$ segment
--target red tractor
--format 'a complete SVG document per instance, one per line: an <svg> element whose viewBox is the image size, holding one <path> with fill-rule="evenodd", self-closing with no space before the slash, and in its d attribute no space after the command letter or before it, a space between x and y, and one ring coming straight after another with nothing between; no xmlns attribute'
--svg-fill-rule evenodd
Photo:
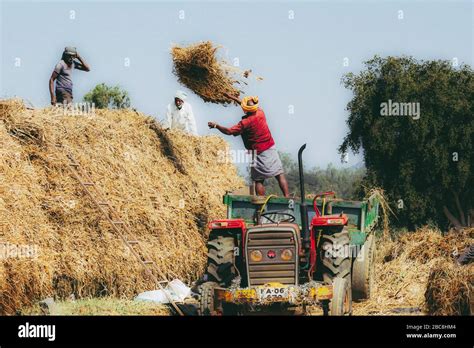
<svg viewBox="0 0 474 348"><path fill-rule="evenodd" d="M342 209L354 208L353 201L334 200L335 192L324 192L313 198L313 207L308 207L305 197L302 159L303 145L298 154L301 202L297 204L293 200L284 198L255 196L228 196L223 199L228 206L228 218L209 222L208 258L207 269L199 285L200 299L200 311L202 315L250 314L254 312L271 313L286 311L306 313L308 308L320 307L324 315L350 315L352 311L352 281L351 272L354 268L355 260L348 225L349 219ZM358 265L361 281L361 291L368 293L369 282L371 267L367 267L367 259L365 264ZM354 213L364 211L356 206ZM369 238L363 238L362 245ZM361 220L359 226L364 226ZM334 214L333 210L340 210Z"/></svg>

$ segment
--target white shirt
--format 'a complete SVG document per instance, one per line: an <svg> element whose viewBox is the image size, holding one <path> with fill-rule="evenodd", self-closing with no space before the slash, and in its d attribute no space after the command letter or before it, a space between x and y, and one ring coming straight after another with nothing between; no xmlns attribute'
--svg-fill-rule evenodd
<svg viewBox="0 0 474 348"><path fill-rule="evenodd" d="M191 105L187 102L183 102L181 109L178 109L174 103L169 104L167 108L167 112L166 119L163 126L170 128L175 129L180 129L193 135L198 135L194 116Z"/></svg>

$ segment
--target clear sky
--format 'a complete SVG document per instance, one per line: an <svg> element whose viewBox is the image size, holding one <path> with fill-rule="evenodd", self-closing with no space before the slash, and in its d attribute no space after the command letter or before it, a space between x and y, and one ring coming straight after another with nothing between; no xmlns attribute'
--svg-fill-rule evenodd
<svg viewBox="0 0 474 348"><path fill-rule="evenodd" d="M346 121L348 114L345 108L352 95L340 83L343 74L362 70L362 62L376 55L411 55L420 59L448 59L474 65L474 1L467 1L261 1L257 2L243 1L146 1L1 1L1 44L0 97L18 96L28 99L37 107L49 105L48 79L65 46L75 46L91 67L91 72L74 71L74 97L77 102L98 83L118 84L130 92L133 107L161 119L176 90L181 88L173 74L170 49L173 43L188 44L208 39L222 46L221 55L232 63L237 57L242 69L252 69L264 81L250 80L245 92L259 95L278 149L295 155L301 143L308 143L305 159L309 166L325 166L331 162L339 166L352 166L361 161L361 156L350 156L349 164L341 164L337 149L347 131ZM207 103L188 91L200 134L217 133L207 129L207 121L214 121L230 127L240 119L242 112L237 106L226 107ZM234 149L243 149L241 138L229 138ZM124 66L128 58L130 65Z"/></svg>

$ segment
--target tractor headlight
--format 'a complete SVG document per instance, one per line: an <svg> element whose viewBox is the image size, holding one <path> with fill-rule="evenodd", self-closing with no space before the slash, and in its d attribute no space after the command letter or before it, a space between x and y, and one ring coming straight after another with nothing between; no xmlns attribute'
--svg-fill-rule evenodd
<svg viewBox="0 0 474 348"><path fill-rule="evenodd" d="M250 259L255 262L258 262L262 260L263 258L263 257L262 253L258 250L254 250L250 252Z"/></svg>
<svg viewBox="0 0 474 348"><path fill-rule="evenodd" d="M285 261L290 261L292 259L293 253L291 250L287 249L286 249L281 252L281 259Z"/></svg>

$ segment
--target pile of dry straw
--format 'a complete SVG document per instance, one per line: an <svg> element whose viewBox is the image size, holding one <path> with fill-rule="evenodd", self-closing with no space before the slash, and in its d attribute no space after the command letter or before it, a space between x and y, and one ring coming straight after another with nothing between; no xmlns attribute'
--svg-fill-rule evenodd
<svg viewBox="0 0 474 348"><path fill-rule="evenodd" d="M472 291L474 284L474 264L460 266L455 263L455 255L461 252L474 242L474 229L467 229L462 232L451 231L444 236L437 229L426 227L413 232L406 232L395 238L381 237L377 243L376 270L375 288L371 299L355 305L357 315L383 314L397 315L401 314L462 315L469 314L472 298Z"/></svg>
<svg viewBox="0 0 474 348"><path fill-rule="evenodd" d="M220 163L218 151L226 149L226 143L218 136L194 137L175 131L164 131L151 119L132 110L96 110L92 116L65 116L59 109L27 110L18 100L0 101L0 248L0 314L13 314L20 308L49 296L61 298L74 294L76 298L103 296L130 297L154 286L145 277L140 266L85 194L68 169L65 153L70 152L88 173L123 219L129 225L142 246L168 277L178 277L185 281L195 280L201 273L205 262L205 225L208 220L224 216L225 209L221 202L225 191L239 188L243 184L232 164Z"/></svg>
<svg viewBox="0 0 474 348"><path fill-rule="evenodd" d="M226 104L232 103L233 101L224 96L224 93L236 96L239 96L241 92L235 85L244 83L241 79L237 78L238 75L242 76L241 72L224 61L217 58L216 53L219 47L214 46L211 42L207 41L185 47L173 46L171 52L174 66L173 71L180 83L190 89L207 102ZM248 76L248 72L245 72L243 76Z"/></svg>

